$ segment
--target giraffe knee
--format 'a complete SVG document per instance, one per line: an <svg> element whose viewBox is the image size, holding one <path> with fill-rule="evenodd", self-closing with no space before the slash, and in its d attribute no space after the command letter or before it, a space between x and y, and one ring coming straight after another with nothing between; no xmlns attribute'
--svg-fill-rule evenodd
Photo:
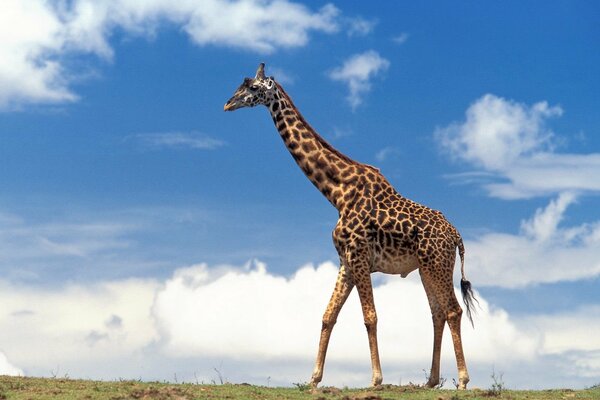
<svg viewBox="0 0 600 400"><path fill-rule="evenodd" d="M323 316L322 323L322 330L331 329L333 328L337 321L337 319L328 314L326 314Z"/></svg>
<svg viewBox="0 0 600 400"><path fill-rule="evenodd" d="M368 332L375 330L376 330L378 320L376 315L368 315L370 316L365 316L364 321L364 323Z"/></svg>
<svg viewBox="0 0 600 400"><path fill-rule="evenodd" d="M444 323L446 321L447 317L447 316L442 310L436 312L432 312L432 319L434 324Z"/></svg>
<svg viewBox="0 0 600 400"><path fill-rule="evenodd" d="M448 312L447 315L447 320L451 322L458 321L460 322L463 311L461 307L459 306L458 306L453 310Z"/></svg>

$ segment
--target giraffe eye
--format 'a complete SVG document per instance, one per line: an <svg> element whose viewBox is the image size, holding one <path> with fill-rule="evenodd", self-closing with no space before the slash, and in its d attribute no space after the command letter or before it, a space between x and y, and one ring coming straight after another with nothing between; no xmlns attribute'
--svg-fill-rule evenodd
<svg viewBox="0 0 600 400"><path fill-rule="evenodd" d="M258 90L259 89L259 85L255 84L252 84L250 87L250 89L254 90Z"/></svg>

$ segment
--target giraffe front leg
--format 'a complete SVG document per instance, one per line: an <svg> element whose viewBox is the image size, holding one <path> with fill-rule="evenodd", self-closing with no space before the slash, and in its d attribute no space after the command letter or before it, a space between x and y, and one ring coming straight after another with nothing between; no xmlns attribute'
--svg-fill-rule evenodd
<svg viewBox="0 0 600 400"><path fill-rule="evenodd" d="M358 252L354 254L348 254L348 264L352 270L354 282L357 288L362 308L365 326L367 331L371 358L372 370L372 386L379 386L383 381L378 350L377 331L377 316L374 301L370 270L370 258L367 251L363 252Z"/></svg>
<svg viewBox="0 0 600 400"><path fill-rule="evenodd" d="M330 337L340 311L354 286L352 279L349 272L342 263L337 280L336 285L323 317L321 333L317 358L310 385L314 388L321 382L322 378L325 359Z"/></svg>
<svg viewBox="0 0 600 400"><path fill-rule="evenodd" d="M379 386L383 381L378 350L377 331L377 316L374 303L370 274L368 274L366 278L361 280L361 282L356 284L358 290L362 308L365 326L367 331L370 351L372 368L372 386Z"/></svg>
<svg viewBox="0 0 600 400"><path fill-rule="evenodd" d="M434 314L432 309L432 315L434 331L434 337L431 369L429 378L426 386L430 388L436 388L440 383L440 369L441 347L443 332L445 324L445 320L443 316L439 313Z"/></svg>

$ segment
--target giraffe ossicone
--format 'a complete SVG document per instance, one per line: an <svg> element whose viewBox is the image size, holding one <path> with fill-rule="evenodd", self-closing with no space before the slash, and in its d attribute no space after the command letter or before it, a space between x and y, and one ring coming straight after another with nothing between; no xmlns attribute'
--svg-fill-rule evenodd
<svg viewBox="0 0 600 400"><path fill-rule="evenodd" d="M431 309L434 331L432 365L427 386L434 387L440 383L440 361L443 330L447 322L451 331L458 371L458 389L465 389L469 379L462 346L461 329L462 310L454 293L453 274L457 248L461 261L461 290L470 321L474 296L464 271L464 248L462 239L455 227L448 222L442 213L412 201L400 195L376 168L353 160L333 147L308 124L280 84L264 74L264 63L260 63L254 78L246 78L224 106L224 111L232 111L243 107L266 106L283 141L293 158L308 178L339 212L339 218L333 232L333 241L340 259L340 269L333 293L323 316L321 333L316 363L310 383L316 387L322 378L326 353L331 333L341 308L355 286L358 291L369 343L372 367L372 386L381 385L382 377L377 340L377 317L373 296L371 273L376 272L399 274L403 277L418 269Z"/></svg>

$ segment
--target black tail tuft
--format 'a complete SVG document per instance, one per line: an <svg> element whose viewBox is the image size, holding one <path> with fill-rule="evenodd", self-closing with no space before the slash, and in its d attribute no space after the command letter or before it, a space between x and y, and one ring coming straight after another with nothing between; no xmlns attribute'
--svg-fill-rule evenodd
<svg viewBox="0 0 600 400"><path fill-rule="evenodd" d="M465 303L467 315L473 327L474 325L472 317L472 313L475 311L473 307L474 307L474 302L480 303L474 296L471 284L467 279L461 279L461 290L464 303Z"/></svg>

